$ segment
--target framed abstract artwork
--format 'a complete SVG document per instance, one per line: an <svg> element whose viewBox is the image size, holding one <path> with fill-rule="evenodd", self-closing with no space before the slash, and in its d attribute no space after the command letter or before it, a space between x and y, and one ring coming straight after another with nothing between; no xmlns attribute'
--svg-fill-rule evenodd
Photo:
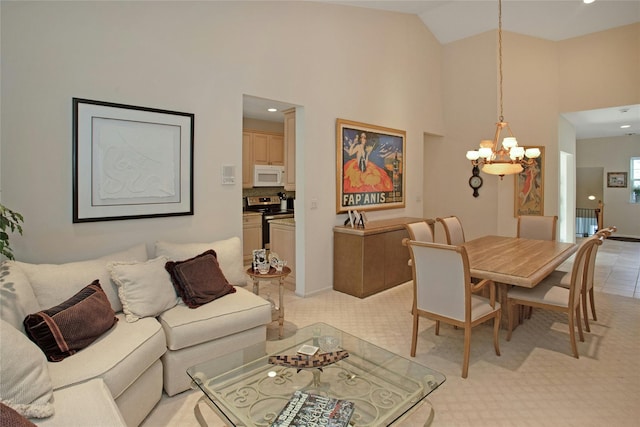
<svg viewBox="0 0 640 427"><path fill-rule="evenodd" d="M540 156L534 160L534 164L515 175L514 214L515 218L521 215L544 215L544 163L545 155L544 146L528 146L524 149L531 148L536 148L540 149Z"/></svg>
<svg viewBox="0 0 640 427"><path fill-rule="evenodd" d="M193 215L193 164L194 114L82 99L73 97L73 223L184 215Z"/></svg>
<svg viewBox="0 0 640 427"><path fill-rule="evenodd" d="M345 213L351 210L363 211L405 207L405 163L406 131L398 130L345 120L337 118L336 129L336 213Z"/></svg>

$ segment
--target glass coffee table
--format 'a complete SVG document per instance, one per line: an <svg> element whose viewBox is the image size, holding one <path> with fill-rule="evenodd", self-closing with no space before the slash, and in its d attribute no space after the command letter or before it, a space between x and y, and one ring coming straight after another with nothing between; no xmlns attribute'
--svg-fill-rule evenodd
<svg viewBox="0 0 640 427"><path fill-rule="evenodd" d="M205 393L194 409L197 418L201 425L206 426L199 404L206 403L230 426L270 426L296 390L355 402L355 410L349 425L355 426L388 426L406 417L433 391L446 380L443 374L335 328L325 323L317 323L297 330L294 335L275 342L269 342L268 348L271 356L296 356L299 349L305 344L317 347L323 346L317 354L347 350L348 356L334 363L320 368L292 367L269 363L269 355L248 361L243 361L251 351L242 350L195 366L186 370L192 381L192 387ZM328 349L326 337L334 337L334 347ZM236 364L231 369L221 368L225 364ZM425 424L430 423L433 413L430 407L430 414Z"/></svg>

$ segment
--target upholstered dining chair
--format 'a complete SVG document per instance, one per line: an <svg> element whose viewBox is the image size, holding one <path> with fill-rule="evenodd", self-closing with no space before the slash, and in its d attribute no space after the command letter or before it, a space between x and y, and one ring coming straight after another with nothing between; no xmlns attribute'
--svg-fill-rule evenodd
<svg viewBox="0 0 640 427"><path fill-rule="evenodd" d="M530 239L543 240L556 240L557 216L538 216L520 215L518 219L517 237Z"/></svg>
<svg viewBox="0 0 640 427"><path fill-rule="evenodd" d="M410 240L433 242L434 238L433 232L431 227L426 220L421 221L405 224L405 227L408 233Z"/></svg>
<svg viewBox="0 0 640 427"><path fill-rule="evenodd" d="M435 320L435 334L439 335L440 322L444 322L464 329L464 345L462 371L462 377L467 379L468 373L472 327L493 319L494 323L493 340L496 354L500 356L499 343L499 330L501 314L501 305L495 300L495 282L486 279L476 284L471 282L468 257L464 247L409 240L402 242L409 247L413 264L413 279L414 297L412 341L410 355L415 358L419 321L420 316ZM490 298L486 298L473 294L484 287L489 287Z"/></svg>
<svg viewBox="0 0 640 427"><path fill-rule="evenodd" d="M602 244L602 236L594 236L583 241L579 247L573 264L568 288L561 286L557 276L552 274L533 288L514 287L507 292L507 312L512 313L513 306L520 305L567 313L568 318L570 342L574 357L579 358L575 335L576 325L578 330L580 341L584 341L580 317L581 307L581 293L588 267L590 253L595 246ZM509 316L507 341L510 341L512 333L514 320L513 316Z"/></svg>
<svg viewBox="0 0 640 427"><path fill-rule="evenodd" d="M587 299L589 299L589 304L593 320L597 322L597 317L595 309L594 282L594 277L597 253L599 245L593 247L589 256L588 263L584 278L584 283L581 292L582 306L582 310L585 329L587 332L591 332L588 317ZM551 273L550 277L559 278L559 285L566 288L570 287L571 273L557 270ZM614 226L600 229L596 234L603 240L607 238L618 229Z"/></svg>
<svg viewBox="0 0 640 427"><path fill-rule="evenodd" d="M448 217L440 218L436 218L436 221L441 223L443 227L445 233L447 244L457 246L461 245L465 242L465 238L463 228L461 222L457 216L450 216Z"/></svg>
<svg viewBox="0 0 640 427"><path fill-rule="evenodd" d="M431 227L426 220L412 223L405 224L405 228L407 231L410 240L430 242L434 242L434 238L433 231ZM413 263L411 257L410 257L408 261L408 266L412 267ZM415 312L413 310L414 305L412 305L411 313Z"/></svg>

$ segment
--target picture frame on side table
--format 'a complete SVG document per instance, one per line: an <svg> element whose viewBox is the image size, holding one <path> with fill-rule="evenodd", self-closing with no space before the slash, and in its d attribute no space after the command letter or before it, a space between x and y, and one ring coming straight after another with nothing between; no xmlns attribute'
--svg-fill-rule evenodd
<svg viewBox="0 0 640 427"><path fill-rule="evenodd" d="M627 172L607 172L607 187L612 188L627 188Z"/></svg>
<svg viewBox="0 0 640 427"><path fill-rule="evenodd" d="M514 210L514 218L523 215L544 215L544 165L545 155L544 146L525 146L525 150L529 148L538 148L540 151L540 157L533 159L534 165L526 168L521 172L515 175Z"/></svg>
<svg viewBox="0 0 640 427"><path fill-rule="evenodd" d="M404 208L406 195L405 164L406 131L350 121L337 118L336 128L336 214L358 209L359 211Z"/></svg>
<svg viewBox="0 0 640 427"><path fill-rule="evenodd" d="M194 114L83 99L73 97L73 223L185 215L193 215L193 170Z"/></svg>

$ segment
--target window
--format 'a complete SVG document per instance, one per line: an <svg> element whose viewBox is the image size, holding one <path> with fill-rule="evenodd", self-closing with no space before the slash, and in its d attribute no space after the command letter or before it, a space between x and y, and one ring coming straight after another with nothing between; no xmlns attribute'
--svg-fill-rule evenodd
<svg viewBox="0 0 640 427"><path fill-rule="evenodd" d="M640 157L632 157L631 159L630 172L631 170L630 182L631 194L630 201L633 203L640 203Z"/></svg>

